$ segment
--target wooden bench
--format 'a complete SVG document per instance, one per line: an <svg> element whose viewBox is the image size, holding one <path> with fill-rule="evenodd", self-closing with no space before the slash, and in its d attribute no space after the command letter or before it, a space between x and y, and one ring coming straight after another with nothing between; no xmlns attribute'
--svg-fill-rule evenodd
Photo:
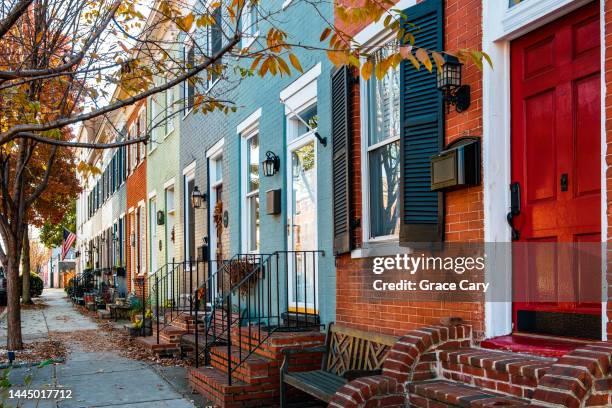
<svg viewBox="0 0 612 408"><path fill-rule="evenodd" d="M369 332L330 323L327 330L325 345L323 346L300 349L283 349L284 359L280 369L280 388L281 407L286 407L286 386L289 385L328 403L339 388L348 382L356 378L380 374L382 369L382 365L390 349L399 339L394 336ZM291 357L299 354L323 352L321 369L312 371L289 371L289 361Z"/></svg>

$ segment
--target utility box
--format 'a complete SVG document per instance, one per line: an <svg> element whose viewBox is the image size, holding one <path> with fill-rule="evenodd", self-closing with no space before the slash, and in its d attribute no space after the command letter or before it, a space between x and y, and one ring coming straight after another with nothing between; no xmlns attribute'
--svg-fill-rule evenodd
<svg viewBox="0 0 612 408"><path fill-rule="evenodd" d="M269 215L274 215L281 214L281 189L274 189L266 191L266 213Z"/></svg>
<svg viewBox="0 0 612 408"><path fill-rule="evenodd" d="M449 145L446 149L431 158L431 190L435 191L444 190L450 190L465 187L479 185L481 181L481 143L479 137L466 137L458 140Z"/></svg>

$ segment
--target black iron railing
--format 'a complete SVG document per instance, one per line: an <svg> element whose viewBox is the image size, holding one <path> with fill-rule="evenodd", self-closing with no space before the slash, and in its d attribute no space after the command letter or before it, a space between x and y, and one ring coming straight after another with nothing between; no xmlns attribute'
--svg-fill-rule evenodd
<svg viewBox="0 0 612 408"><path fill-rule="evenodd" d="M210 347L217 345L227 346L227 361L228 383L231 384L234 372L276 331L309 330L320 327L317 294L317 270L319 257L325 254L320 249L311 251L279 251L269 254L240 254L228 261L195 292L196 306L209 303L211 307L205 322L204 339L204 348L200 352L198 329L195 333L196 367L203 361L207 365L210 361ZM216 292L210 289L215 276L219 279L224 277L229 281ZM237 336L237 350L232 342L232 336ZM239 358L237 362L232 361L233 354Z"/></svg>
<svg viewBox="0 0 612 408"><path fill-rule="evenodd" d="M148 276L146 284L148 293L143 289L141 295L144 316L144 310L148 308L152 311L156 333L156 339L158 344L160 331L169 325L178 317L182 315L188 315L198 321L198 311L195 307L195 300L193 296L196 290L209 275L208 270L224 262L219 260L210 260L208 261L194 261L172 262L165 264L156 271Z"/></svg>

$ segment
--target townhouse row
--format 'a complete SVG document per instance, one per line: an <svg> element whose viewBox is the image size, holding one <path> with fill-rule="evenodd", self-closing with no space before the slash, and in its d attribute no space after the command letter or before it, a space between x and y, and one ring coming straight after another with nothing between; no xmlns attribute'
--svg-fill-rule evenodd
<svg viewBox="0 0 612 408"><path fill-rule="evenodd" d="M405 61L381 78L362 79L348 68L334 68L323 51L294 49L305 71L300 75L234 78L231 71L194 85L189 81L82 127L79 140L105 142L150 135L150 142L111 150L83 150L80 159L102 171L85 177L77 208L78 269L125 267L125 276L116 277L121 294L137 291L137 277L146 277L173 263L206 261L206 277L214 274L217 263L241 256L282 252L293 257L282 270L287 290L284 312L301 310L314 315L321 324L336 322L371 331L400 335L425 324L437 324L442 316L456 316L472 326L478 338L517 348L516 332L606 340L609 332L605 251L599 262L568 278L557 268L534 265L525 277L511 251L501 264L487 263L484 277L503 292L496 299L413 301L408 294L399 298L377 294L370 285L372 257L416 251L417 243L593 242L599 244L609 242L609 178L607 148L612 139L607 118L611 104L607 87L612 69L607 56L610 1L561 0L488 1L472 0L399 0L395 7L406 12L414 25L417 44L427 48L454 51L468 49L487 51L493 66L480 69L471 62L462 65L463 105L440 89L436 76ZM482 178L477 185L451 190L431 190L431 158L459 140L478 144ZM326 21L335 20L333 4L320 5L321 17L307 2L293 1L284 6L281 26L305 44L317 43ZM395 45L382 21L344 27L376 59L382 59ZM200 114L191 110L197 93L226 98L238 107L237 112ZM171 25L155 33L176 46L168 51L188 65L195 47ZM202 28L200 48L212 54L227 41L213 28ZM248 35L239 46L258 46L257 32L267 32L267 22L252 18ZM254 15L257 7L281 7L281 0L247 6ZM579 300L584 287L597 287L595 297ZM534 290L533 298L512 298L527 286ZM552 301L537 302L538 291L556 296Z"/></svg>

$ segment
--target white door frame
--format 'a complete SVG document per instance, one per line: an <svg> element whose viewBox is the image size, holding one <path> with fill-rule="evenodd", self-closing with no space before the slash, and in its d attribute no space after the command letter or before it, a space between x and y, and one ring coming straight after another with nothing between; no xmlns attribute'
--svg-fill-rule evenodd
<svg viewBox="0 0 612 408"><path fill-rule="evenodd" d="M293 151L311 143L313 144L315 157L314 158L315 167L314 172L315 177L314 184L316 188L315 193L315 204L318 204L318 144L313 132L308 132L302 136L287 143L287 147L285 161L286 165L287 185L286 203L287 213L287 227L288 231L287 238L287 247L289 251L295 250L293 246L294 231L292 219L293 209L293 202L292 195L293 187L292 158L291 156ZM287 257L287 272L288 270L287 282L289 289L288 293L289 295L288 303L290 308L295 308L299 306L292 297L293 295L291 289L292 285L291 278L294 274L291 268L290 256ZM319 281L318 276L318 257L316 256L313 264L314 270L315 285L314 290L316 295L315 300L314 309L318 310L319 297L318 292ZM315 210L315 232L314 241L318 244L318 215ZM315 250L318 248L308 248L304 250ZM307 310L311 305L307 304Z"/></svg>
<svg viewBox="0 0 612 408"><path fill-rule="evenodd" d="M510 8L505 0L498 1L483 1L483 41L482 48L491 57L493 69L485 65L483 76L483 161L484 219L484 236L486 245L493 245L497 253L486 258L485 279L495 287L506 288L503 296L496 290L495 299L489 298L489 292L485 304L485 335L488 338L512 333L512 262L509 250L511 239L511 231L505 220L510 206L509 185L511 181L511 141L510 113L511 109L510 86L510 41L519 37L563 16L580 7L591 2L591 0L527 0ZM605 81L602 79L602 190L602 209L606 208L605 159L606 146L605 127ZM601 38L602 58L602 76L604 72L605 32L602 20ZM605 211L602 211L602 241L606 241L607 221ZM602 325L605 341L606 313L607 306L603 304L602 309ZM602 259L602 273L604 277L606 259ZM600 0L601 9L600 16L603 15L604 0Z"/></svg>

